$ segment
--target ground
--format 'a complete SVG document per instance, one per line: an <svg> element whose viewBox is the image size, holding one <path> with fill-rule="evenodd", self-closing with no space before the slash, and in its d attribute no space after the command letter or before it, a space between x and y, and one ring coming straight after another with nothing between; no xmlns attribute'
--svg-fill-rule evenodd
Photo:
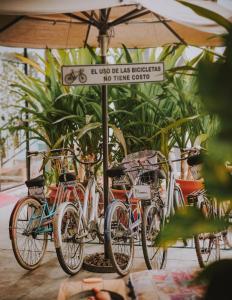
<svg viewBox="0 0 232 300"><path fill-rule="evenodd" d="M26 192L24 188L19 188L4 194L0 193L0 300L37 300L48 299L50 300L57 299L58 292L60 284L65 280L77 281L83 278L100 276L106 279L114 278L118 278L117 273L107 274L102 274L92 273L82 270L76 275L72 277L67 276L60 267L56 257L56 254L52 243L49 243L49 247L42 264L39 268L33 271L29 272L20 267L14 257L9 238L8 231L9 218L17 198L22 196ZM189 241L189 246L186 248L182 248L181 242L178 247L169 248L168 255L167 269L170 270L183 268L186 269L198 267L195 251L193 247L192 241ZM146 269L142 254L140 247L136 247L136 250L134 264L132 272ZM103 251L102 246L96 245L88 245L86 248L86 253L93 253L97 251ZM222 257L232 257L232 250L222 250ZM128 281L126 277L124 281Z"/></svg>

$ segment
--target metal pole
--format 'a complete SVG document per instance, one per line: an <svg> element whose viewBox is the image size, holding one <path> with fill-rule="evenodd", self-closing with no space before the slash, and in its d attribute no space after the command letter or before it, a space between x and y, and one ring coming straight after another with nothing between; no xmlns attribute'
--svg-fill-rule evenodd
<svg viewBox="0 0 232 300"><path fill-rule="evenodd" d="M28 112L26 112L25 118L26 122L25 125L27 130L26 131L26 172L27 180L31 179L30 178L30 157L28 157L29 150L30 146L29 141L29 133L28 128L29 130L28 118L29 120ZM28 75L28 66L25 62L24 67L24 71L25 75ZM24 48L24 57L28 58L27 48ZM25 107L27 110L28 106L28 102L29 101L25 100Z"/></svg>
<svg viewBox="0 0 232 300"><path fill-rule="evenodd" d="M103 178L104 200L104 212L106 213L107 208L108 204L109 184L107 173L108 165L108 109L107 88L106 84L101 87L102 115L102 119L103 147ZM101 60L102 64L106 64L106 59L108 44L108 40L107 29L105 25L106 15L107 17L106 9L102 9L104 10L100 10L100 19L101 27L99 31L99 44L101 51ZM105 217L104 228L104 248L105 258L108 259L107 246L106 223L106 219Z"/></svg>

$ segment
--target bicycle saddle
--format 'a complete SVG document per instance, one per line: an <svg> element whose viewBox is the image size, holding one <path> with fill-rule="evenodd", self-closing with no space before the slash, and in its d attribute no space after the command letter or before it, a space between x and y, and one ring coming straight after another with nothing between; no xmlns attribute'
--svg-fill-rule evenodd
<svg viewBox="0 0 232 300"><path fill-rule="evenodd" d="M193 155L189 157L188 156L187 162L189 166L191 166L198 165L203 163L203 159L201 155L199 154L195 155Z"/></svg>
<svg viewBox="0 0 232 300"><path fill-rule="evenodd" d="M74 181L76 180L76 176L74 174L70 173L64 173L60 175L59 178L59 182L63 182Z"/></svg>
<svg viewBox="0 0 232 300"><path fill-rule="evenodd" d="M122 166L116 166L118 167L113 167L107 170L107 173L108 177L119 177L125 175L125 168Z"/></svg>
<svg viewBox="0 0 232 300"><path fill-rule="evenodd" d="M45 180L43 175L40 175L32 179L25 181L25 183L28 188L33 187L43 187L45 184Z"/></svg>

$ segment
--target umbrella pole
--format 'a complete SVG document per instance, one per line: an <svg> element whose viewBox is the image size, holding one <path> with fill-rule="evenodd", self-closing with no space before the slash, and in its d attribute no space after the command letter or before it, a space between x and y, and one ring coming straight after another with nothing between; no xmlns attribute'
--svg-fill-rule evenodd
<svg viewBox="0 0 232 300"><path fill-rule="evenodd" d="M27 180L31 179L30 178L30 157L28 157L28 155L30 148L29 132L30 131L26 130L26 170ZM24 71L25 75L28 75L28 65L26 64L24 64ZM26 122L26 126L28 130L29 125L28 121L29 115L28 117L28 112L26 112L26 117L25 115ZM24 48L24 57L28 58L27 48ZM29 101L25 100L25 108L28 108L28 102Z"/></svg>
<svg viewBox="0 0 232 300"><path fill-rule="evenodd" d="M104 201L104 212L106 213L107 208L108 204L109 184L107 173L108 165L108 155L109 157L108 149L108 138L109 140L108 131L108 102L107 87L108 86L104 85L101 88L102 113L103 143L103 179ZM101 60L102 64L106 64L106 59L108 44L108 39L107 30L105 26L104 25L100 28L99 33L99 44L101 51ZM105 217L104 224L104 249L105 259L108 259L107 243L106 226L106 219ZM106 12L106 10L101 10L100 14L102 23L103 25L104 23Z"/></svg>

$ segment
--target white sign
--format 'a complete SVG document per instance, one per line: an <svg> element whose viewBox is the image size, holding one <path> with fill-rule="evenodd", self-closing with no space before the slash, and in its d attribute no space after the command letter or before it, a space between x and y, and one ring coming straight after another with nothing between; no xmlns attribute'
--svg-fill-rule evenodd
<svg viewBox="0 0 232 300"><path fill-rule="evenodd" d="M133 188L133 193L134 197L142 200L147 200L151 199L151 189L149 185L134 185Z"/></svg>
<svg viewBox="0 0 232 300"><path fill-rule="evenodd" d="M99 65L84 65L66 66L62 66L62 79L63 85L107 85L118 84L131 83L152 82L156 82L163 81L164 77L164 65L163 61L158 63L133 64L129 64Z"/></svg>

